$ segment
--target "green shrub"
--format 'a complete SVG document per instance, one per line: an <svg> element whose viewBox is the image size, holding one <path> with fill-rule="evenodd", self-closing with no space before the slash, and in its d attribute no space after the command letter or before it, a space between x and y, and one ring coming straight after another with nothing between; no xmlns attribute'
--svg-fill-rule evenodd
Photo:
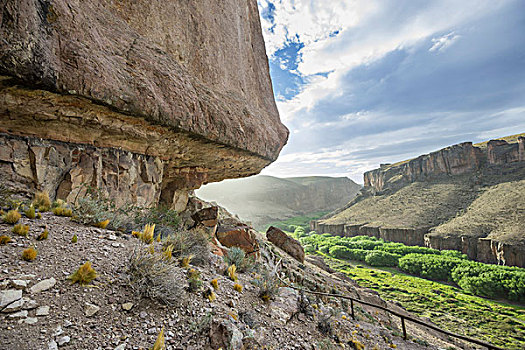
<svg viewBox="0 0 525 350"><path fill-rule="evenodd" d="M386 252L382 251L369 251L365 258L365 261L368 265L373 266L391 266L389 267L397 266L400 255Z"/></svg>
<svg viewBox="0 0 525 350"><path fill-rule="evenodd" d="M458 258L466 260L468 259L467 255L460 252L461 251L453 250L443 250L439 253L444 256L445 256Z"/></svg>
<svg viewBox="0 0 525 350"><path fill-rule="evenodd" d="M304 248L305 253L313 253L317 251L315 250L317 250L315 246L311 244L304 245Z"/></svg>
<svg viewBox="0 0 525 350"><path fill-rule="evenodd" d="M414 254L432 254L439 255L441 251L433 249L424 247L416 246L408 246L404 244L400 243L389 242L375 248L389 253L401 255Z"/></svg>
<svg viewBox="0 0 525 350"><path fill-rule="evenodd" d="M246 257L245 252L241 248L235 247L231 247L228 251L226 255L224 256L224 260L228 266L235 265L239 272L244 272L249 271L254 268L255 263L254 259Z"/></svg>
<svg viewBox="0 0 525 350"><path fill-rule="evenodd" d="M433 280L452 281L452 272L455 267L464 262L464 260L452 257L428 254L409 254L399 258L399 268L404 271L414 275Z"/></svg>

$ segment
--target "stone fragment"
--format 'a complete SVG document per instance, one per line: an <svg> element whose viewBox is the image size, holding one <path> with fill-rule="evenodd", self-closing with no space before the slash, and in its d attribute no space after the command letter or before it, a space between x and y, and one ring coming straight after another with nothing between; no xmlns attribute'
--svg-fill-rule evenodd
<svg viewBox="0 0 525 350"><path fill-rule="evenodd" d="M9 287L10 283L10 281L8 280L4 280L0 282L0 289L5 289Z"/></svg>
<svg viewBox="0 0 525 350"><path fill-rule="evenodd" d="M16 279L18 280L11 280L10 283L13 288L18 289L24 290L27 286L27 281L25 280L20 280Z"/></svg>
<svg viewBox="0 0 525 350"><path fill-rule="evenodd" d="M54 341L56 340L51 340L48 344L48 350L58 350L58 344Z"/></svg>
<svg viewBox="0 0 525 350"><path fill-rule="evenodd" d="M235 350L239 350L243 348L243 335L241 331L229 320L213 321L211 324L209 337L210 343L213 348L223 348Z"/></svg>
<svg viewBox="0 0 525 350"><path fill-rule="evenodd" d="M22 298L10 304L1 311L4 313L8 313L15 312L21 310L24 304L24 299Z"/></svg>
<svg viewBox="0 0 525 350"><path fill-rule="evenodd" d="M114 350L125 350L126 346L126 343L122 343L124 344L121 344L114 348Z"/></svg>
<svg viewBox="0 0 525 350"><path fill-rule="evenodd" d="M90 303L85 303L85 306L84 311L86 316L89 317L90 317L97 313L100 309L98 306Z"/></svg>
<svg viewBox="0 0 525 350"><path fill-rule="evenodd" d="M109 235L108 235L107 239L108 237L108 239L113 241L117 239L117 237L115 235L111 234Z"/></svg>
<svg viewBox="0 0 525 350"><path fill-rule="evenodd" d="M66 336L68 335L60 337L56 340L58 345L58 346L62 346L70 342L71 339L70 336Z"/></svg>
<svg viewBox="0 0 525 350"><path fill-rule="evenodd" d="M271 226L267 229L266 235L267 239L278 247L283 250L291 256L302 263L305 255L304 250L302 246L299 242L288 235L278 228Z"/></svg>
<svg viewBox="0 0 525 350"><path fill-rule="evenodd" d="M131 310L131 308L132 308L134 304L130 302L122 304L122 309L126 310L127 311Z"/></svg>
<svg viewBox="0 0 525 350"><path fill-rule="evenodd" d="M23 309L28 310L33 309L37 307L38 307L38 303L34 300L26 297L23 297L24 304L23 305Z"/></svg>
<svg viewBox="0 0 525 350"><path fill-rule="evenodd" d="M56 283L56 279L52 277L53 278L46 279L41 281L30 288L30 292L33 294L39 293L43 291L45 291L53 287Z"/></svg>
<svg viewBox="0 0 525 350"><path fill-rule="evenodd" d="M57 326L57 327L53 335L55 337L57 337L63 334L64 332L61 326Z"/></svg>
<svg viewBox="0 0 525 350"><path fill-rule="evenodd" d="M218 208L217 206L213 206L211 207L205 208L198 211L192 215L192 219L194 220L196 226L202 225L206 227L213 227L217 225L218 221Z"/></svg>
<svg viewBox="0 0 525 350"><path fill-rule="evenodd" d="M28 312L27 310L23 310L9 315L8 318L13 319L19 319L26 318L28 316Z"/></svg>
<svg viewBox="0 0 525 350"><path fill-rule="evenodd" d="M315 255L310 255L306 257L306 261L324 270L329 273L332 273L336 271L334 270L328 266L324 260L325 259L321 256Z"/></svg>
<svg viewBox="0 0 525 350"><path fill-rule="evenodd" d="M39 320L35 317L26 317L28 318L24 319L24 323L31 325L36 324L38 321Z"/></svg>
<svg viewBox="0 0 525 350"><path fill-rule="evenodd" d="M5 307L14 302L22 298L22 291L20 290L8 289L10 290L2 290L0 293L0 310L4 309Z"/></svg>
<svg viewBox="0 0 525 350"><path fill-rule="evenodd" d="M36 316L45 316L49 315L50 309L50 307L48 306L40 306L36 311Z"/></svg>
<svg viewBox="0 0 525 350"><path fill-rule="evenodd" d="M230 226L222 226L222 225L218 227L216 235L217 239L220 243L222 245L229 248L232 247L238 247L244 250L247 254L251 254L259 252L259 247L254 233L252 229L246 225Z"/></svg>

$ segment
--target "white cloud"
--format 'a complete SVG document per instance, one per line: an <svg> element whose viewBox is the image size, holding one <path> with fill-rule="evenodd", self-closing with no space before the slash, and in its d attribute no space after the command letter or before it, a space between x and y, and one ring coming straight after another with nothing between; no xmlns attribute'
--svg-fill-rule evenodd
<svg viewBox="0 0 525 350"><path fill-rule="evenodd" d="M429 50L429 52L433 52L436 51L440 52L445 50L445 49L449 47L460 38L460 35L457 35L453 32L438 38L434 38L432 39L433 45Z"/></svg>

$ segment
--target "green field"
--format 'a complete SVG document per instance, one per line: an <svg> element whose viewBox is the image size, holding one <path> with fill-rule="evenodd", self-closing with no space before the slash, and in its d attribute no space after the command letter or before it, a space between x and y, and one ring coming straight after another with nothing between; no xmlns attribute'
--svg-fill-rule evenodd
<svg viewBox="0 0 525 350"><path fill-rule="evenodd" d="M295 230L295 227L302 227L304 231L309 231L310 221L316 220L329 213L330 212L324 211L322 212L317 212L302 216L293 217L286 220L271 223L271 224L267 225L266 230L270 226L278 227L282 230L287 231L291 231ZM292 230L290 226L295 226Z"/></svg>
<svg viewBox="0 0 525 350"><path fill-rule="evenodd" d="M434 323L447 330L484 340L507 349L525 349L525 308L479 297L465 293L461 289L445 284L407 275L394 268L374 268L366 267L362 262L350 262L336 259L325 256L332 268L345 273L353 279L361 286L376 290L384 300L398 301L407 310L419 316L428 318Z"/></svg>

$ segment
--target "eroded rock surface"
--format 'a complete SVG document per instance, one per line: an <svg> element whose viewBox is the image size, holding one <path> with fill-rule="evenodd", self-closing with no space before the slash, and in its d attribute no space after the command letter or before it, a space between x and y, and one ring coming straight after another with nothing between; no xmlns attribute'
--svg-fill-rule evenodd
<svg viewBox="0 0 525 350"><path fill-rule="evenodd" d="M84 177L108 193L119 192L122 200L139 203L162 201L175 205L184 202L184 190L197 188L203 183L255 174L275 159L286 142L288 131L280 122L273 96L256 0L199 1L167 4L161 1L124 2L107 0L85 1L64 1L8 0L1 9L0 34L0 132L3 173L22 181L28 191L41 188L65 198L73 194L75 183L65 178ZM78 163L88 157L92 163L79 170ZM43 173L53 174L49 180L41 181ZM145 193L135 196L129 194L136 189ZM120 156L128 159L120 166ZM19 144L12 147L14 136Z"/></svg>

